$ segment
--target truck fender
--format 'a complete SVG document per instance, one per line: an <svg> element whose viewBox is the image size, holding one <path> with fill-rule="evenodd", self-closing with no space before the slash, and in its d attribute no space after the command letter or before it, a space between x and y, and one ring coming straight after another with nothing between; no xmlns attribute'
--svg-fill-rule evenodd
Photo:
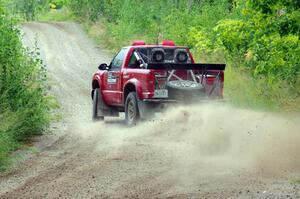
<svg viewBox="0 0 300 199"><path fill-rule="evenodd" d="M96 88L100 88L101 89L102 84L101 75L97 73L93 76L92 81L92 89L91 96L93 99L93 93Z"/></svg>
<svg viewBox="0 0 300 199"><path fill-rule="evenodd" d="M137 95L138 100L143 98L142 95L142 85L140 81L136 79L130 79L130 80L126 82L123 88L123 92L124 90L123 95L124 95L123 98L124 103L126 100L126 94L125 89L126 89L128 85L133 85Z"/></svg>
<svg viewBox="0 0 300 199"><path fill-rule="evenodd" d="M98 75L96 74L93 79L92 86L92 90L91 94L93 99L94 90L97 88L99 88L98 108L99 113L103 112L101 111L103 110L107 110L110 108L104 103L101 90L101 80L100 75Z"/></svg>
<svg viewBox="0 0 300 199"><path fill-rule="evenodd" d="M151 118L154 114L155 113L150 110L154 110L152 108L153 104L144 102L142 99L143 99L142 93L143 91L142 84L139 80L135 79L132 79L127 82L126 83L123 90L124 90L124 103L126 100L125 95L126 97L126 92L125 90L126 88L129 84L134 85L135 90L137 94L138 105L139 113L141 119L146 119Z"/></svg>

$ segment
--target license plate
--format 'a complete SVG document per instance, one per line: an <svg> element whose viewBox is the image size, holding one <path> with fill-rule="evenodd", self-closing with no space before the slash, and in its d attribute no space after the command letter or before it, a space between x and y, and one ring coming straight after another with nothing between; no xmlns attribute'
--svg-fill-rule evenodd
<svg viewBox="0 0 300 199"><path fill-rule="evenodd" d="M168 98L168 90L166 89L161 89L159 90L155 90L154 95L155 98Z"/></svg>

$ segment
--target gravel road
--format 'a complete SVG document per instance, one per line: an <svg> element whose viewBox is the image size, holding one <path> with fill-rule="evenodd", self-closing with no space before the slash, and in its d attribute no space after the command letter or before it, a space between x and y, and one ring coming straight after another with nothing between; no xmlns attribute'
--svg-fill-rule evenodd
<svg viewBox="0 0 300 199"><path fill-rule="evenodd" d="M103 122L91 123L90 81L92 74L100 63L109 61L112 55L95 46L77 23L38 23L25 23L22 28L24 35L24 44L32 48L37 45L48 70L51 83L51 92L56 96L61 107L59 111L63 119L51 125L50 134L36 138L34 152L23 154L24 158L10 173L0 176L0 198L166 198L300 198L300 117L282 116L269 113L238 109L225 105L212 104L174 107L163 114L158 114L155 120L142 123L130 129L124 125L123 118L110 118Z"/></svg>

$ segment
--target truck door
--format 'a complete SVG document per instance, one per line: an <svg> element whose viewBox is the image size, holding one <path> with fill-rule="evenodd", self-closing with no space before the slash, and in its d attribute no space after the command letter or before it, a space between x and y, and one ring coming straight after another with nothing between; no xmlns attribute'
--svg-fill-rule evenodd
<svg viewBox="0 0 300 199"><path fill-rule="evenodd" d="M107 104L114 105L121 105L122 101L122 93L123 95L122 88L122 80L121 69L123 64L125 60L125 57L127 53L128 48L124 48L119 51L119 52L114 58L111 63L109 71L107 71L105 75L104 74L105 87L102 91L104 96L103 96L107 103Z"/></svg>

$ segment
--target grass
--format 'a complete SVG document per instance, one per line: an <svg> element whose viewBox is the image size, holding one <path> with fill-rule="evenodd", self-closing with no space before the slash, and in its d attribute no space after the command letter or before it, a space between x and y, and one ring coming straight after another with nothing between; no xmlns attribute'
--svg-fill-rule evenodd
<svg viewBox="0 0 300 199"><path fill-rule="evenodd" d="M0 172L2 172L8 170L11 164L12 164L11 153L14 150L19 146L15 141L14 139L7 135L1 133L0 138Z"/></svg>
<svg viewBox="0 0 300 199"><path fill-rule="evenodd" d="M292 182L295 184L296 184L300 185L300 179L296 179Z"/></svg>
<svg viewBox="0 0 300 199"><path fill-rule="evenodd" d="M300 112L300 97L287 90L289 87L286 83L282 82L272 83L272 87L267 83L265 79L254 78L249 75L249 72L245 71L245 67L234 68L228 63L225 74L225 89L224 93L229 102L230 103L236 106L256 109L260 109L276 111L296 112ZM52 10L38 18L42 21L62 21L79 20L86 31L95 42L97 44L111 52L115 52L122 46L129 45L133 39L143 39L147 41L151 41L150 37L145 30L144 33L137 33L133 30L128 30L128 28L124 27L124 23L109 23L105 17L92 22L83 17L84 18L75 18L68 9L69 8L63 7L63 9L57 10ZM224 62L224 55L219 53L220 54L208 55L202 55L200 61L203 62ZM197 60L200 53L193 49L192 51Z"/></svg>
<svg viewBox="0 0 300 199"><path fill-rule="evenodd" d="M239 107L248 108L271 111L300 112L300 98L293 95L289 90L285 89L284 83L280 82L276 83L271 86L268 86L265 79L255 79L251 77L247 71L243 71L242 68L235 68L230 65L232 64L228 64L225 73L225 87L224 94L229 103L235 106ZM116 41L115 38L111 37L106 26L107 22L99 20L96 23L84 22L82 24L84 28L92 39L99 45L105 48L115 52L121 47L119 42ZM203 62L214 60L221 60L224 58L222 56L218 57L211 57L208 59L206 59L202 55L201 60ZM197 53L192 50L193 53L197 60ZM132 41L129 38L128 41L123 41L128 43ZM132 38L140 38L137 36L132 36ZM141 35L141 38L145 37Z"/></svg>
<svg viewBox="0 0 300 199"><path fill-rule="evenodd" d="M16 150L20 149L22 153L27 151L31 153L37 150L29 145L32 136L43 134L49 125L50 121L57 120L57 115L54 115L53 110L59 108L55 98L48 93L49 83L46 72L42 63L38 56L37 48L32 52L22 47L21 36L19 30L10 28L14 22L18 24L26 20L20 15L14 15L8 14L0 16L1 22L0 24L1 28L0 45L4 50L0 52L0 142L0 172L8 171L15 162L22 158L19 153L15 153ZM61 9L59 10L51 10L37 16L41 21L66 21L75 19L68 9ZM13 76L13 78L8 77Z"/></svg>
<svg viewBox="0 0 300 199"><path fill-rule="evenodd" d="M48 12L43 13L39 14L38 19L38 21L51 22L59 22L68 21L72 21L76 20L76 17L65 7L64 7L60 9L50 9L50 11Z"/></svg>
<svg viewBox="0 0 300 199"><path fill-rule="evenodd" d="M1 31L0 40L0 69L0 170L3 171L9 168L16 158L13 152L23 145L33 136L42 134L47 127L48 127L51 120L51 111L55 104L52 96L48 92L48 81L46 71L44 66L39 58L37 49L30 51L22 46L21 35L20 31L16 28L18 24L14 23L10 18L5 15L0 15L0 27Z"/></svg>
<svg viewBox="0 0 300 199"><path fill-rule="evenodd" d="M112 1L104 1L99 4L99 1L79 1L71 1L60 9L48 9L38 15L39 21L70 21L75 20L80 21L84 28L95 42L105 48L111 51L116 51L122 46L129 45L133 39L143 39L147 41L154 41L158 32L164 33L164 37L175 40L180 43L187 44L192 46L195 57L203 53L202 50L211 49L219 50L218 42L209 42L219 38L213 33L218 21L224 19L239 18L243 15L238 7L234 10L230 11L227 7L231 1L219 1L214 4L207 3L197 7L195 2L195 10L177 9L170 9L164 10L168 4L165 1L157 2L157 5L150 2L137 3L133 1L128 1L124 2L116 0ZM238 68L233 68L230 63L226 70L225 79L225 95L231 103L237 106L259 109L275 110L291 112L300 112L300 96L293 91L289 90L292 86L285 82L277 82L267 83L266 78L253 78L243 65ZM202 55L200 62L223 62L224 58L223 47L218 51L213 51L214 55ZM156 11L168 11L167 14L162 14ZM77 14L77 18L70 10L71 9ZM194 36L196 39L187 41ZM190 28L195 28L195 34ZM183 0L180 5L185 5Z"/></svg>
<svg viewBox="0 0 300 199"><path fill-rule="evenodd" d="M130 44L132 40L135 40L132 38L128 38L128 40L126 42L125 40L121 42L123 44L119 44L121 43L115 39L117 38L112 37L107 27L108 25L108 23L104 20L99 20L93 23L84 21L81 22L81 23L85 30L88 34L94 41L97 45L100 45L104 48L111 52L117 52L120 48L121 46L125 46Z"/></svg>
<svg viewBox="0 0 300 199"><path fill-rule="evenodd" d="M15 117L13 113L7 111L5 112L0 114L0 171L4 171L8 169L12 162L12 160L10 157L11 152L18 148L20 146L14 138L12 134L9 130L13 128L13 126L15 123L17 118Z"/></svg>
<svg viewBox="0 0 300 199"><path fill-rule="evenodd" d="M271 86L267 84L265 79L255 79L250 76L247 72L229 66L226 70L225 77L225 97L229 99L230 103L234 104L235 106L266 110L271 111L297 112L300 112L300 98L293 95L290 91L286 89L284 82L275 83Z"/></svg>

